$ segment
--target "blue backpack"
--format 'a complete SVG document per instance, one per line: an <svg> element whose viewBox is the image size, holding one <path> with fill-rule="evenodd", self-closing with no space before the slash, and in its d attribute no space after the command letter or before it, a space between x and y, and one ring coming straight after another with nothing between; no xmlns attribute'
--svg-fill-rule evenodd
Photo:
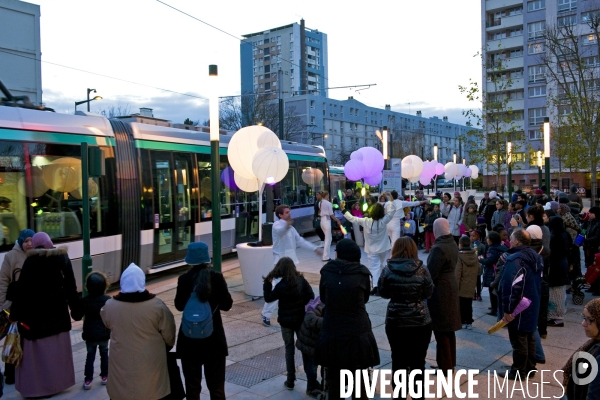
<svg viewBox="0 0 600 400"><path fill-rule="evenodd" d="M215 308L215 311L212 311L209 302L203 302L199 300L195 291L192 291L190 298L187 302L183 312L181 323L181 329L184 336L194 339L203 339L212 335L213 331L213 320L212 316L218 307Z"/></svg>

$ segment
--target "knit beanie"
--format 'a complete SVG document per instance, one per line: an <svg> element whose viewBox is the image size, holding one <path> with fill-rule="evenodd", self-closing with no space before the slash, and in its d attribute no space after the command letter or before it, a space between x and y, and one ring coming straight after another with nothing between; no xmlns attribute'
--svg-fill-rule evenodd
<svg viewBox="0 0 600 400"><path fill-rule="evenodd" d="M360 262L361 256L361 252L359 246L353 241L349 239L342 239L337 243L336 248L337 258L348 261L355 262Z"/></svg>
<svg viewBox="0 0 600 400"><path fill-rule="evenodd" d="M24 243L26 239L33 237L35 234L35 232L33 230L29 229L25 229L21 231L19 236L17 240L17 242L19 245L22 250L23 248L23 243Z"/></svg>

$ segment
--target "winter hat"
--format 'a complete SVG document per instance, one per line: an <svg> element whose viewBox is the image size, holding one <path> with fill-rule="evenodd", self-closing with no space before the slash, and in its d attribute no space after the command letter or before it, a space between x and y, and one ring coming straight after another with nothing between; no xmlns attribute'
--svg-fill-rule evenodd
<svg viewBox="0 0 600 400"><path fill-rule="evenodd" d="M145 280L146 278L144 273L135 263L131 263L125 270L122 275L120 280L121 292L124 293L145 292Z"/></svg>
<svg viewBox="0 0 600 400"><path fill-rule="evenodd" d="M558 199L559 204L568 204L570 202L568 198L569 197L559 197L559 201Z"/></svg>
<svg viewBox="0 0 600 400"><path fill-rule="evenodd" d="M484 217L478 217L477 220L477 224L482 224L486 223L486 221Z"/></svg>
<svg viewBox="0 0 600 400"><path fill-rule="evenodd" d="M99 296L105 293L109 285L109 282L107 277L103 272L99 271L93 271L89 273L86 279L86 289L88 290L88 294L92 296Z"/></svg>
<svg viewBox="0 0 600 400"><path fill-rule="evenodd" d="M305 312L307 312L314 311L316 308L321 302L320 296L318 296L313 299L309 300L309 301L305 306Z"/></svg>
<svg viewBox="0 0 600 400"><path fill-rule="evenodd" d="M535 239L541 240L543 235L542 231L540 227L536 225L531 225L525 230L529 233L532 240L537 240Z"/></svg>
<svg viewBox="0 0 600 400"><path fill-rule="evenodd" d="M39 233L35 233L32 237L32 242L33 248L36 248L41 247L47 249L52 249L54 246L52 241L48 234L44 232L37 232Z"/></svg>
<svg viewBox="0 0 600 400"><path fill-rule="evenodd" d="M570 188L570 193L575 193L576 195L578 188L576 185L572 185Z"/></svg>
<svg viewBox="0 0 600 400"><path fill-rule="evenodd" d="M33 237L35 234L35 232L33 230L29 229L25 229L21 231L19 236L17 240L17 242L19 245L22 250L23 248L23 243L24 243L26 239Z"/></svg>
<svg viewBox="0 0 600 400"><path fill-rule="evenodd" d="M461 195L459 191L455 191L454 194L455 197L460 197L460 195Z"/></svg>
<svg viewBox="0 0 600 400"><path fill-rule="evenodd" d="M196 265L206 263L210 263L211 259L210 258L207 244L203 242L193 242L188 245L187 253L184 261L190 265Z"/></svg>
<svg viewBox="0 0 600 400"><path fill-rule="evenodd" d="M496 198L497 196L497 192L495 191L491 191L489 194L490 199Z"/></svg>
<svg viewBox="0 0 600 400"><path fill-rule="evenodd" d="M441 236L447 235L451 234L448 220L444 218L438 218L434 221L433 228L434 237L437 238Z"/></svg>
<svg viewBox="0 0 600 400"><path fill-rule="evenodd" d="M336 248L337 258L348 261L355 262L360 262L361 256L361 252L359 246L353 241L349 239L342 239L337 243Z"/></svg>
<svg viewBox="0 0 600 400"><path fill-rule="evenodd" d="M571 210L569 206L565 204L559 204L559 209L563 212L561 213L567 214L565 213L570 213Z"/></svg>
<svg viewBox="0 0 600 400"><path fill-rule="evenodd" d="M562 198L568 198L568 195L566 193L562 192L558 192L558 194L557 195L559 199Z"/></svg>
<svg viewBox="0 0 600 400"><path fill-rule="evenodd" d="M538 194L543 194L543 191L540 189L536 189L535 192L536 196Z"/></svg>
<svg viewBox="0 0 600 400"><path fill-rule="evenodd" d="M559 203L555 201L551 201L550 203L549 201L550 207L550 209L556 212L557 211L559 207Z"/></svg>
<svg viewBox="0 0 600 400"><path fill-rule="evenodd" d="M581 220L581 221L585 222L589 221L589 212L584 212L579 215L579 216Z"/></svg>
<svg viewBox="0 0 600 400"><path fill-rule="evenodd" d="M467 200L473 200L475 196L473 195L469 195L471 196L468 196Z"/></svg>

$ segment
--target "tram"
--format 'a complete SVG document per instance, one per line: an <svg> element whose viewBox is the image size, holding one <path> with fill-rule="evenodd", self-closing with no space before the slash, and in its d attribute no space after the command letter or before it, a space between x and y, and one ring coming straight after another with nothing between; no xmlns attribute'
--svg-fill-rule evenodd
<svg viewBox="0 0 600 400"><path fill-rule="evenodd" d="M47 232L56 245L68 245L78 285L81 285L82 234L81 143L99 147L103 152L105 175L89 179L91 253L94 269L104 271L113 283L118 281L122 271L132 261L148 273L154 273L183 265L188 243L201 240L212 247L212 192L209 132L173 128L167 121L135 116L111 119L92 114L70 115L24 108L0 106L0 263L14 244L20 231L25 228ZM312 230L314 191L329 190L329 177L325 152L322 147L282 141L283 150L288 154L290 167L286 177L273 187L275 203L290 205L296 228L301 234ZM234 252L237 243L257 240L258 224L266 221L266 214L258 215L258 193L246 193L235 187L227 158L227 147L233 133L220 132L220 161L221 181L219 185L222 253ZM324 179L308 184L302 180L302 172L308 167L321 169Z"/></svg>

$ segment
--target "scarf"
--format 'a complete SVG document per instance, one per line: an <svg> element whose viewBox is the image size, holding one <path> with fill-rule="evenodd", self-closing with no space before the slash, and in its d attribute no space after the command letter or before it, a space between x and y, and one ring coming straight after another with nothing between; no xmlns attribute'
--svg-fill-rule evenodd
<svg viewBox="0 0 600 400"><path fill-rule="evenodd" d="M145 290L142 292L125 293L121 292L114 297L115 300L132 303L137 303L146 301L152 299L157 295L147 292L149 291Z"/></svg>
<svg viewBox="0 0 600 400"><path fill-rule="evenodd" d="M587 352L596 344L600 341L600 336L598 337L590 339L577 349L569 358L566 364L562 367L563 373L563 387L567 387L569 381L572 375L572 364L573 356L578 352ZM585 307L595 321L596 325L600 324L600 299L597 298L590 301Z"/></svg>
<svg viewBox="0 0 600 400"><path fill-rule="evenodd" d="M438 237L451 234L448 220L443 218L439 218L434 221L433 228L434 237L437 239Z"/></svg>

